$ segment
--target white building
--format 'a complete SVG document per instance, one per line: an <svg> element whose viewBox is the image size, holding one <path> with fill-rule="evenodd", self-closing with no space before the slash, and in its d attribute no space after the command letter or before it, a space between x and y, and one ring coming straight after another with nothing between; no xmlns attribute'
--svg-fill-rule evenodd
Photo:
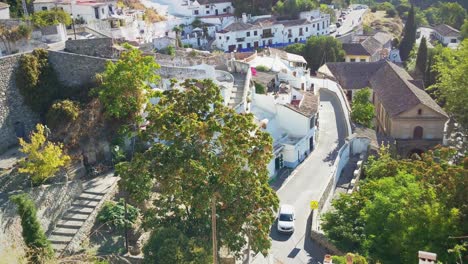
<svg viewBox="0 0 468 264"><path fill-rule="evenodd" d="M50 0L35 0L33 4L35 12L40 11L50 10L54 8L61 9L70 14L75 18L82 18L88 23L91 21L107 19L114 15L116 11L117 7L117 0Z"/></svg>
<svg viewBox="0 0 468 264"><path fill-rule="evenodd" d="M217 48L226 51L247 51L264 47L277 47L286 46L290 44L304 42L311 36L329 35L330 17L328 14L322 14L318 9L313 11L301 12L299 19L291 20L277 20L277 18L270 15L252 17L249 15L243 14L242 18L228 25L216 33L216 37L215 44Z"/></svg>
<svg viewBox="0 0 468 264"><path fill-rule="evenodd" d="M181 5L178 9L178 13L181 15L198 17L205 16L215 16L229 14L234 14L234 8L232 5L231 1L225 0L193 0L195 1L188 0L184 0ZM174 1L174 5L178 3L178 1Z"/></svg>
<svg viewBox="0 0 468 264"><path fill-rule="evenodd" d="M9 5L5 3L1 2L0 3L0 19L10 19L10 16Z"/></svg>
<svg viewBox="0 0 468 264"><path fill-rule="evenodd" d="M445 46L458 46L460 42L461 38L459 30L456 29L450 26L445 24L440 24L442 25L435 26L434 29L434 34L437 39Z"/></svg>
<svg viewBox="0 0 468 264"><path fill-rule="evenodd" d="M314 148L316 131L317 115L319 99L314 90L310 73L306 68L306 62L303 57L272 48L268 48L265 52L259 54L255 53L241 60L254 68L261 65L271 70L267 72L257 71L252 78L253 82L263 84L267 89L265 95L253 91L251 110L260 126L272 136L273 140L274 157L269 164L270 177L274 176L283 166L293 168L303 161Z"/></svg>
<svg viewBox="0 0 468 264"><path fill-rule="evenodd" d="M176 47L176 39L171 37L165 36L162 37L154 38L152 42L153 42L153 47L158 50L162 50L167 48L169 46Z"/></svg>

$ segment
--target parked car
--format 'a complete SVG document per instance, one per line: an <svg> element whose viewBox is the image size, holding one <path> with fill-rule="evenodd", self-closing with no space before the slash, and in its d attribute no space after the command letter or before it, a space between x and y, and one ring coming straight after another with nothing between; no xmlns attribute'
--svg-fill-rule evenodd
<svg viewBox="0 0 468 264"><path fill-rule="evenodd" d="M294 206L285 204L281 206L279 211L278 216L277 228L279 232L289 233L293 233L294 232L295 214Z"/></svg>
<svg viewBox="0 0 468 264"><path fill-rule="evenodd" d="M336 32L337 28L337 26L332 24L331 26L330 24L329 31L331 33L332 33Z"/></svg>

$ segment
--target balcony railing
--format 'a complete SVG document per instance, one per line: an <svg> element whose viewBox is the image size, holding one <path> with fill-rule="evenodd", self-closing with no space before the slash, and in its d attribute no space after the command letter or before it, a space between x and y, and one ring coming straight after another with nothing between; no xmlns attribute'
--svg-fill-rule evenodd
<svg viewBox="0 0 468 264"><path fill-rule="evenodd" d="M271 33L265 33L261 35L263 39L264 38L272 38L273 36L273 34Z"/></svg>

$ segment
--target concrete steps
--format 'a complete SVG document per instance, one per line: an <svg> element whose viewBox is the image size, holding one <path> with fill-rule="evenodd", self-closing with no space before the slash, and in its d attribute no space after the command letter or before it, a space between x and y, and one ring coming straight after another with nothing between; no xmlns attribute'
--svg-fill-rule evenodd
<svg viewBox="0 0 468 264"><path fill-rule="evenodd" d="M49 239L57 255L60 255L68 246L73 239L90 217L96 217L96 213L94 213L97 207L101 205L102 200L106 198L106 194L112 189L116 182L116 178L107 176L94 179L84 184L83 183L84 190L80 195L75 198L71 205L57 223L50 234Z"/></svg>

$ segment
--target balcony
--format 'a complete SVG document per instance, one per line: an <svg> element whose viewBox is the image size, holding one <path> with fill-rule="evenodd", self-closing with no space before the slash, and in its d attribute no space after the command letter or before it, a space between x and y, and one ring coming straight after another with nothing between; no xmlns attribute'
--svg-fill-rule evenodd
<svg viewBox="0 0 468 264"><path fill-rule="evenodd" d="M272 38L273 36L274 35L270 32L271 33L265 33L260 36L263 38Z"/></svg>
<svg viewBox="0 0 468 264"><path fill-rule="evenodd" d="M238 42L242 42L245 41L245 37L241 37L243 38L236 38L237 43Z"/></svg>

